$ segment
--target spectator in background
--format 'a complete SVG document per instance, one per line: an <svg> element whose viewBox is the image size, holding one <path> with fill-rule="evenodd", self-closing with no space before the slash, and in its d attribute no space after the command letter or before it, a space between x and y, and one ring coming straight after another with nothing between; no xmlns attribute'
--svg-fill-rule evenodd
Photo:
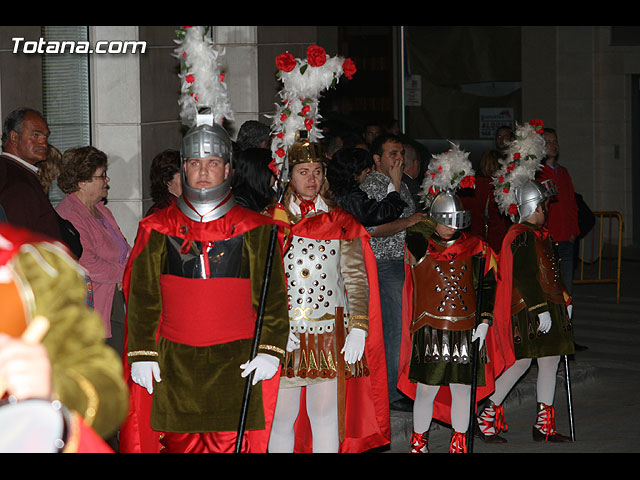
<svg viewBox="0 0 640 480"><path fill-rule="evenodd" d="M276 179L272 171L269 166L272 160L271 151L265 148L250 148L241 151L235 159L234 173L231 182L231 188L235 199L238 204L249 209L260 212L270 204L275 201L275 190L273 189Z"/></svg>
<svg viewBox="0 0 640 480"><path fill-rule="evenodd" d="M52 239L63 241L57 217L53 208L39 181L37 164L47 159L48 138L50 132L46 121L38 111L27 108L20 108L10 113L4 121L2 139L3 152L0 158L0 204L3 208L8 222L44 235Z"/></svg>
<svg viewBox="0 0 640 480"><path fill-rule="evenodd" d="M422 202L421 193L421 187L424 171L420 157L415 147L408 143L404 143L405 154L404 157L404 169L402 181L407 185L415 203L417 209L422 210L421 206Z"/></svg>
<svg viewBox="0 0 640 480"><path fill-rule="evenodd" d="M48 145L48 151L46 160L37 163L38 177L44 191L48 195L52 185L56 182L62 168L62 155L60 151L52 145ZM59 225L61 234L64 242L69 248L73 254L76 260L79 259L82 253L82 247L77 229L68 221L59 216L56 211L56 215ZM90 281L87 285L90 292Z"/></svg>
<svg viewBox="0 0 640 480"><path fill-rule="evenodd" d="M57 148L49 144L47 150L47 156L45 160L37 163L38 177L44 191L48 195L51 187L53 183L57 178L61 170L62 162L62 154Z"/></svg>
<svg viewBox="0 0 640 480"><path fill-rule="evenodd" d="M464 207L471 212L471 222L470 231L476 235L484 238L485 208L488 204L488 216L487 223L488 227L487 240L493 250L499 253L505 234L512 223L510 219L499 212L493 193L492 177L499 167L499 160L500 152L496 150L491 150L482 155L480 160L474 189L461 189L459 195Z"/></svg>
<svg viewBox="0 0 640 480"><path fill-rule="evenodd" d="M500 127L496 130L495 143L496 148L500 153L502 157L504 157L504 153L507 147L507 144L515 139L512 127L505 125Z"/></svg>
<svg viewBox="0 0 640 480"><path fill-rule="evenodd" d="M371 147L374 141L377 137L381 135L382 129L380 125L376 122L372 122L365 125L363 132L363 139L368 148L372 148Z"/></svg>
<svg viewBox="0 0 640 480"><path fill-rule="evenodd" d="M367 228L372 236L370 242L377 261L388 377L390 408L395 410L412 411L412 403L397 390L399 355L400 351L403 289L405 274L404 255L405 229L426 218L426 213L415 213L415 205L407 186L402 182L400 195L407 205L399 219L374 227ZM370 197L379 200L385 197L392 182L391 171L397 161L403 162L404 148L400 138L392 135L381 135L373 142L371 152L374 158L375 170L368 175L360 186Z"/></svg>
<svg viewBox="0 0 640 480"><path fill-rule="evenodd" d="M269 149L270 143L270 127L267 125L255 120L248 120L242 124L239 131L235 142L240 150L243 150L249 148L264 148Z"/></svg>
<svg viewBox="0 0 640 480"><path fill-rule="evenodd" d="M392 170L392 184L393 188L387 195L379 201L370 198L359 186L374 167L373 157L367 150L359 148L342 148L336 152L333 158L328 164L326 176L329 186L331 198L342 208L354 215L359 222L366 226L375 226L395 220L400 216L407 205L400 196L402 167L399 160Z"/></svg>
<svg viewBox="0 0 640 480"><path fill-rule="evenodd" d="M549 179L553 180L558 192L550 201L547 224L549 232L558 249L561 274L565 285L570 295L572 292L573 270L573 251L574 241L580 233L578 225L578 211L572 179L567 169L560 165L558 161L559 153L559 147L557 134L555 130L550 128L545 128L543 134L547 148L547 152L542 169L536 175L539 182Z"/></svg>
<svg viewBox="0 0 640 480"><path fill-rule="evenodd" d="M180 172L180 152L176 150L168 149L157 154L153 159L150 170L151 194L154 203L147 212L145 217L176 202L177 198L182 194L182 186Z"/></svg>
<svg viewBox="0 0 640 480"><path fill-rule="evenodd" d="M57 207L60 216L71 222L79 232L83 250L79 263L87 270L93 285L94 308L101 314L106 332L107 342L122 356L124 336L124 299L122 291L122 281L125 267L131 248L122 234L112 212L103 204L108 192L107 159L106 154L91 146L67 150L63 156L63 170L59 177L60 188L67 194Z"/></svg>
<svg viewBox="0 0 640 480"><path fill-rule="evenodd" d="M336 134L333 134L326 137L322 142L324 147L325 155L328 160L331 160L336 152L343 147L343 140L341 136Z"/></svg>
<svg viewBox="0 0 640 480"><path fill-rule="evenodd" d="M547 152L542 169L537 174L537 181L552 179L557 189L557 194L550 199L548 210L547 228L555 245L559 259L559 265L561 276L568 293L572 295L572 289L574 266L574 244L580 233L578 221L578 207L571 177L567 169L559 164L559 146L557 132L551 128L545 128L543 134L546 144ZM575 350L586 350L586 346L575 344Z"/></svg>
<svg viewBox="0 0 640 480"><path fill-rule="evenodd" d="M369 148L367 144L364 141L361 135L353 132L348 132L341 135L342 141L342 148L359 148L368 150Z"/></svg>

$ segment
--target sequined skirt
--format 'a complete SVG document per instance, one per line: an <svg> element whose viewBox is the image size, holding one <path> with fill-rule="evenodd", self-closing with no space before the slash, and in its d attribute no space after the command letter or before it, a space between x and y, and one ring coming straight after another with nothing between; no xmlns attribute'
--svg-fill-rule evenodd
<svg viewBox="0 0 640 480"><path fill-rule="evenodd" d="M410 381L431 385L438 385L442 386L456 383L470 385L473 376L472 357L472 330L452 331L440 330L427 325L412 334L412 351L410 363L409 377ZM486 347L483 346L478 355L477 386L484 386L484 366L487 362Z"/></svg>

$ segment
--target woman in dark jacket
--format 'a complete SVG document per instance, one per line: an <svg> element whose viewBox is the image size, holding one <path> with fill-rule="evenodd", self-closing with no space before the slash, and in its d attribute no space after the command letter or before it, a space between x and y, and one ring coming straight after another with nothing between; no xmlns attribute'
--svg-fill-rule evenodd
<svg viewBox="0 0 640 480"><path fill-rule="evenodd" d="M333 199L338 205L352 214L365 226L376 226L398 219L406 205L399 194L403 170L401 165L395 170L398 174L391 179L396 190L388 193L386 197L380 201L369 198L367 194L358 187L374 166L373 159L369 151L361 148L342 148L336 152L328 163L326 176Z"/></svg>

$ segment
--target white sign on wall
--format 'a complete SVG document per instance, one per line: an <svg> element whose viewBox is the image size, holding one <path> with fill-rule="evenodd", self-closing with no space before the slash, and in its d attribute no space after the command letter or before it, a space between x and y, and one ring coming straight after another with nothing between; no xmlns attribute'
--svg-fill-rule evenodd
<svg viewBox="0 0 640 480"><path fill-rule="evenodd" d="M480 138L494 138L497 128L506 125L514 127L513 108L479 108L479 134Z"/></svg>

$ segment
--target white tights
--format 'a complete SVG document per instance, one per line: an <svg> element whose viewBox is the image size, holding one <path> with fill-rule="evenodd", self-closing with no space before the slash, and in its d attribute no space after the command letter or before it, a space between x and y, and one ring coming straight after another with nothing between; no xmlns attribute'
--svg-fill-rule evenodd
<svg viewBox="0 0 640 480"><path fill-rule="evenodd" d="M538 372L536 389L537 397L537 401L546 405L553 405L556 383L556 377L560 356L550 356L537 359ZM532 359L519 359L495 381L495 391L489 398L495 405L501 405L504 400L515 384L521 378L531 365Z"/></svg>
<svg viewBox="0 0 640 480"><path fill-rule="evenodd" d="M337 400L337 383L335 379L306 387L306 409L312 430L312 447L314 453L337 453L339 448ZM301 387L279 388L277 403L269 441L269 453L291 453L294 449L295 440L294 425L299 413L300 405Z"/></svg>
<svg viewBox="0 0 640 480"><path fill-rule="evenodd" d="M418 383L413 410L413 428L415 432L423 433L429 430L433 415L433 403L440 387ZM460 433L464 433L468 430L470 415L470 395L471 389L470 385L458 384L450 384L449 386L451 393L451 421L453 430Z"/></svg>

